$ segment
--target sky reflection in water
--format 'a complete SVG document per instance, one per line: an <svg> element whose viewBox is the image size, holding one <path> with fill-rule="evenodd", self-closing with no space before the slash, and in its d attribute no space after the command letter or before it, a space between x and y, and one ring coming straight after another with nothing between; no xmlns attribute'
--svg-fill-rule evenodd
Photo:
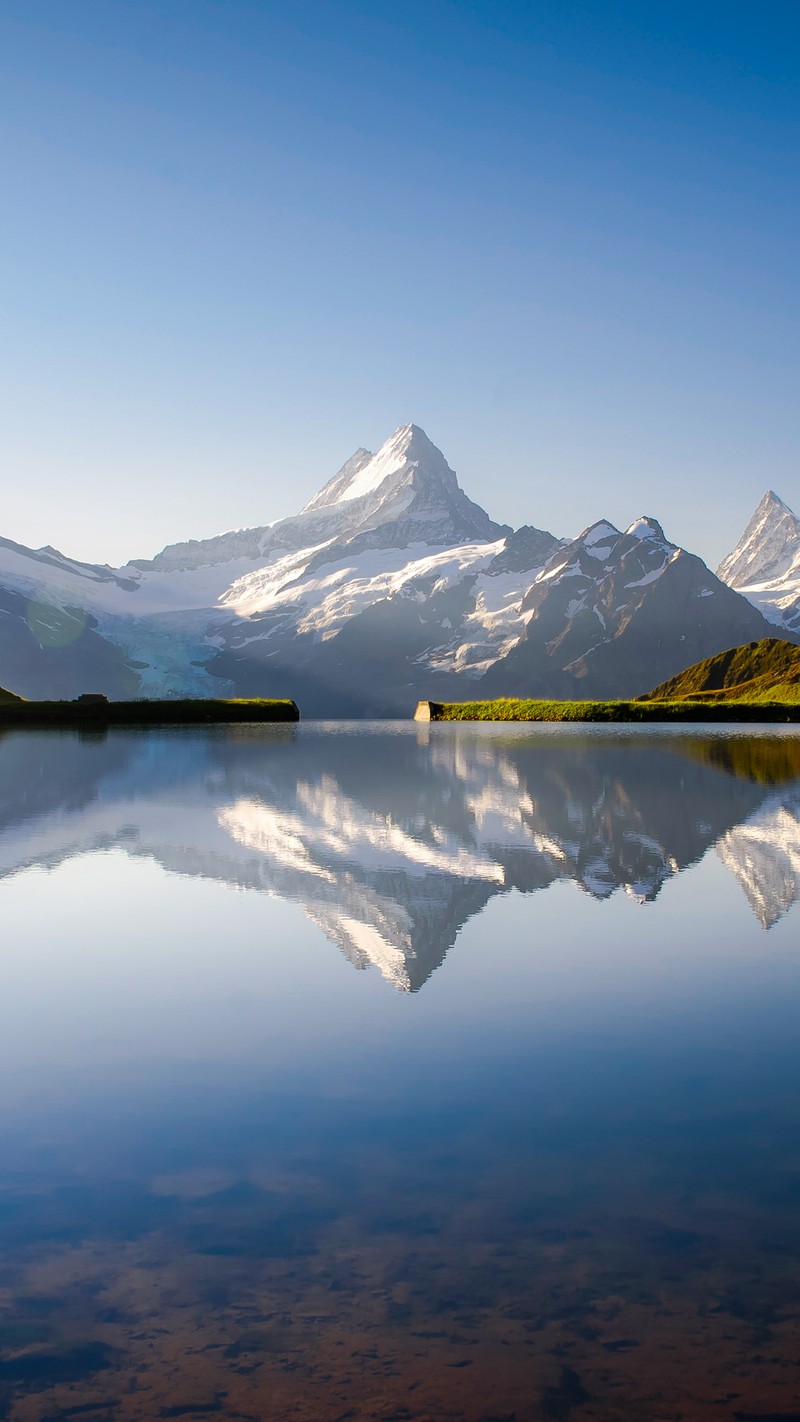
<svg viewBox="0 0 800 1422"><path fill-rule="evenodd" d="M0 896L4 941L0 1022L0 1416L23 1422L65 1417L538 1418L800 1416L798 1069L800 834L800 737L491 727L307 727L108 735L99 739L29 732L0 739Z"/></svg>

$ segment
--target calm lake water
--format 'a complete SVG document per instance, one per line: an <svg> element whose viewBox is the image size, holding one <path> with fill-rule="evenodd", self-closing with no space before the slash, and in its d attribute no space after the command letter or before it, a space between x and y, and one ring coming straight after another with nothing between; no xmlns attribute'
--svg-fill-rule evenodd
<svg viewBox="0 0 800 1422"><path fill-rule="evenodd" d="M562 727L309 725L112 734L26 733L0 736L0 1417L16 1422L177 1418L498 1422L800 1419L800 744L796 733Z"/></svg>

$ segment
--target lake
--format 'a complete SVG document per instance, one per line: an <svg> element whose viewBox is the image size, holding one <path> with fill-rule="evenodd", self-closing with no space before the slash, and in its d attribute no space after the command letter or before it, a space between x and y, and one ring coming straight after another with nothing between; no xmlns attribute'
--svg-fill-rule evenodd
<svg viewBox="0 0 800 1422"><path fill-rule="evenodd" d="M0 1417L15 1422L292 1418L300 1422L488 1422L800 1419L800 736L790 730L312 723L99 734L27 731L0 736Z"/></svg>

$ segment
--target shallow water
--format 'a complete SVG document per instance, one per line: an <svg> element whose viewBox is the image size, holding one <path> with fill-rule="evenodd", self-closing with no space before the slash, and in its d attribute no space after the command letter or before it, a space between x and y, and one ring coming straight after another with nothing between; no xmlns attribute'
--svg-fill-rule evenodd
<svg viewBox="0 0 800 1422"><path fill-rule="evenodd" d="M800 738L794 733L564 727L309 725L152 732L6 734L0 742L0 1415L14 1422L158 1418L435 1419L701 1419L800 1418L800 917Z"/></svg>

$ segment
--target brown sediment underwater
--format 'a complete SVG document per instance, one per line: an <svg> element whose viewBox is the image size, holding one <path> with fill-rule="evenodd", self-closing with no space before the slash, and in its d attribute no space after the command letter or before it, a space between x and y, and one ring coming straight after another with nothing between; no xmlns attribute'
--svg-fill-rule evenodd
<svg viewBox="0 0 800 1422"><path fill-rule="evenodd" d="M252 1185L231 1190L220 1220L219 1196L189 1196L173 1216L174 1233L159 1228L139 1239L44 1243L6 1253L0 1298L0 1414L12 1422L49 1422L72 1417L137 1422L160 1418L276 1419L405 1422L565 1419L693 1419L790 1418L800 1412L800 1292L793 1257L782 1252L785 1225L758 1220L734 1215L725 1199L709 1200L688 1229L677 1202L642 1200L639 1218L612 1211L534 1218L523 1228L497 1221L489 1204L458 1209L442 1229L420 1203L418 1230L394 1228L376 1203L375 1229L368 1233L357 1215L327 1218L324 1192L312 1185L303 1210L295 1199L284 1230L277 1229L275 1194Z"/></svg>

